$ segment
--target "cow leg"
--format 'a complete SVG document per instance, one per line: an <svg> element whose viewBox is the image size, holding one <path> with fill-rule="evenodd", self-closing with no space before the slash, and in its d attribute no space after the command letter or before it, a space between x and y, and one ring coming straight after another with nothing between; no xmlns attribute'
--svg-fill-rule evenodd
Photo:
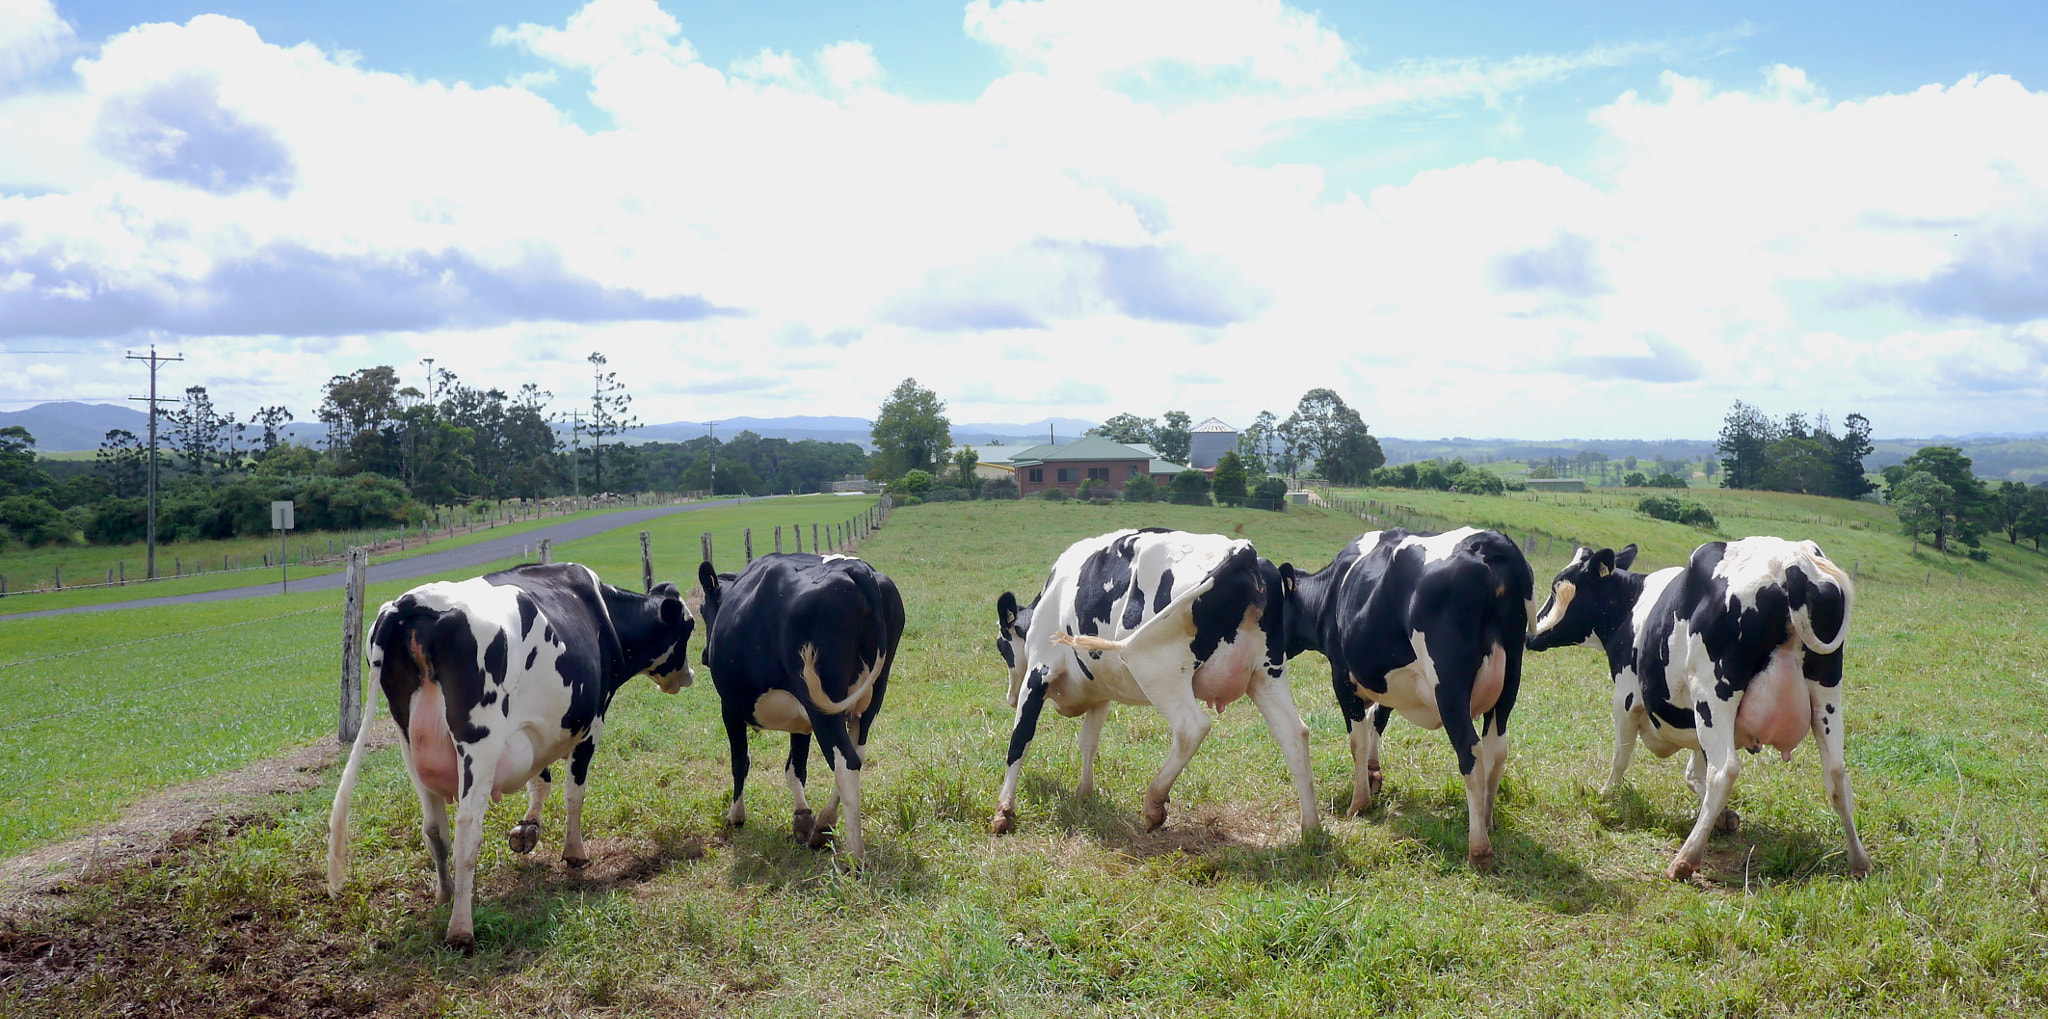
<svg viewBox="0 0 2048 1019"><path fill-rule="evenodd" d="M1702 701L1695 705L1697 724L1696 732L1700 746L1697 756L1704 759L1705 769L1699 814L1691 831L1667 869L1666 876L1673 880L1687 880L1697 870L1709 838L1729 800L1741 767L1734 745L1738 693L1735 698L1718 701Z"/></svg>
<svg viewBox="0 0 2048 1019"><path fill-rule="evenodd" d="M447 904L453 897L453 884L450 869L450 857L452 838L446 802L436 794L421 787L418 791L422 806L422 829L423 837L436 873L436 904Z"/></svg>
<svg viewBox="0 0 2048 1019"><path fill-rule="evenodd" d="M821 827L808 803L806 793L808 756L810 752L811 738L809 734L793 733L790 738L790 747L784 773L785 782L791 793L794 806L792 828L793 835L798 841L809 842Z"/></svg>
<svg viewBox="0 0 2048 1019"><path fill-rule="evenodd" d="M1147 831L1155 830L1164 824L1172 786L1205 739L1212 725L1200 702L1193 697L1191 676L1184 675L1167 690L1153 692L1154 704L1168 720L1172 741L1166 760L1148 787L1144 807L1144 818Z"/></svg>
<svg viewBox="0 0 2048 1019"><path fill-rule="evenodd" d="M1847 862L1851 876L1862 878L1871 870L1870 860L1858 835L1853 818L1854 801L1845 765L1843 717L1840 710L1841 690L1839 685L1827 686L1809 682L1813 733L1821 751L1824 779L1830 800L1841 820L1845 836Z"/></svg>
<svg viewBox="0 0 2048 1019"><path fill-rule="evenodd" d="M1454 750L1467 792L1468 812L1468 861L1475 870L1490 871L1493 860L1490 832L1492 790L1488 778L1493 766L1490 757L1483 759L1482 737L1471 716L1471 690L1481 662L1474 641L1445 640L1429 640L1438 710L1446 734ZM1491 721L1486 724L1491 736Z"/></svg>
<svg viewBox="0 0 2048 1019"><path fill-rule="evenodd" d="M1079 782L1077 786L1077 794L1086 797L1095 792L1094 767L1101 734L1110 706L1107 701L1091 707L1084 716L1079 737L1079 747L1081 755L1081 769Z"/></svg>
<svg viewBox="0 0 2048 1019"><path fill-rule="evenodd" d="M730 804L726 820L728 825L735 827L743 826L746 819L743 795L745 783L750 767L747 723L743 713L737 713L728 707L723 716L728 737L733 787Z"/></svg>
<svg viewBox="0 0 2048 1019"><path fill-rule="evenodd" d="M541 817L543 808L550 792L552 779L550 769L544 768L528 783L529 799L529 808L524 818L508 832L508 847L513 853L526 854L538 847L542 830Z"/></svg>
<svg viewBox="0 0 2048 1019"><path fill-rule="evenodd" d="M867 753L868 733L879 711L886 692L889 666L885 664L882 673L875 683L868 707L849 725L856 750L856 756L865 764L869 759ZM840 806L840 795L835 778L835 786L825 808L819 816L819 829L828 829L836 823ZM815 839L813 845L820 844Z"/></svg>
<svg viewBox="0 0 2048 1019"><path fill-rule="evenodd" d="M500 748L487 744L481 747L458 743L456 749L462 777L462 787L457 803L454 829L452 909L445 940L450 946L469 950L474 948L473 892L476 864L482 840L482 825L493 799L494 781Z"/></svg>
<svg viewBox="0 0 2048 1019"><path fill-rule="evenodd" d="M1617 683L1613 695L1612 706L1615 735L1614 751L1609 779L1601 791L1604 795L1620 788L1625 773L1630 765L1638 740L1634 709L1636 697L1633 683L1625 685Z"/></svg>
<svg viewBox="0 0 2048 1019"><path fill-rule="evenodd" d="M1307 740L1308 730L1291 698L1291 689L1284 672L1275 677L1262 668L1248 688L1248 695L1260 711L1281 749L1291 774L1300 805L1302 830L1305 834L1318 826L1319 818Z"/></svg>
<svg viewBox="0 0 2048 1019"><path fill-rule="evenodd" d="M866 860L860 817L860 774L863 762L852 741L845 719L841 716L830 716L812 711L813 728L819 744L834 772L835 782L834 799L844 806L845 819L841 834L841 844L845 854L857 863L865 864ZM826 833L822 826L812 839L813 847L821 846Z"/></svg>
<svg viewBox="0 0 2048 1019"><path fill-rule="evenodd" d="M1391 710L1372 704L1359 696L1344 669L1333 659L1330 663L1335 698L1345 719L1354 765L1353 795L1346 813L1356 817L1370 809L1382 782L1379 758L1379 741Z"/></svg>
<svg viewBox="0 0 2048 1019"><path fill-rule="evenodd" d="M583 868L589 861L581 830L581 816L589 774L589 768L597 745L598 727L594 724L589 734L574 747L570 755L569 782L564 791L565 803L565 825L563 849L563 861L571 868Z"/></svg>
<svg viewBox="0 0 2048 1019"><path fill-rule="evenodd" d="M1023 694L1019 699L1008 749L1006 773L999 797L998 808L991 823L991 831L996 834L1010 833L1014 828L1016 792L1021 766L1033 738L1046 697L1047 675L1045 667L1034 667L1026 678Z"/></svg>

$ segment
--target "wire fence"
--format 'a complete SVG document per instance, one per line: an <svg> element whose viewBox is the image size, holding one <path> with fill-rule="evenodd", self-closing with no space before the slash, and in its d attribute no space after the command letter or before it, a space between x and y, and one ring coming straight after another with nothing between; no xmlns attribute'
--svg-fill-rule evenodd
<svg viewBox="0 0 2048 1019"><path fill-rule="evenodd" d="M570 497L526 503L504 503L481 514L452 515L442 520L403 524L395 527L325 532L311 540L288 541L275 551L219 553L187 559L181 554L159 554L159 575L128 577L125 559L105 567L105 559L83 569L73 565L73 578L102 573L105 579L88 582L66 581L63 563L54 565L48 578L0 573L0 597L19 596L127 586L221 574L277 570L287 566L342 566L351 547L367 547L373 561L404 557L437 540L443 541L515 524L566 516L585 511L675 504L698 497L702 493L686 492L622 496ZM170 558L170 571L164 571L160 560Z"/></svg>

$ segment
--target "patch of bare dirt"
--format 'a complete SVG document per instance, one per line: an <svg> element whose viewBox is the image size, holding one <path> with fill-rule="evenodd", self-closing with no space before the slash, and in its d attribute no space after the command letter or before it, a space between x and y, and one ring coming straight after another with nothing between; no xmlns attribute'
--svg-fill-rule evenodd
<svg viewBox="0 0 2048 1019"><path fill-rule="evenodd" d="M207 838L239 830L265 814L264 803L280 795L299 793L328 781L323 771L343 759L350 748L325 738L278 757L262 760L230 773L202 778L158 792L128 808L120 819L83 836L0 861L0 915L54 904L83 884L99 880L134 864L155 862ZM371 751L395 744L397 730L387 717L372 714Z"/></svg>

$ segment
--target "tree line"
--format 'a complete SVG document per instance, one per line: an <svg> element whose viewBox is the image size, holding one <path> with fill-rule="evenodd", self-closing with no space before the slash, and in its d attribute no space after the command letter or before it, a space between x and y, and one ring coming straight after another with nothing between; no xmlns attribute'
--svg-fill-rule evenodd
<svg viewBox="0 0 2048 1019"><path fill-rule="evenodd" d="M590 396L553 410L553 394L530 382L514 392L467 385L452 371L429 366L424 389L403 383L395 367L382 364L329 378L312 416L326 428L318 447L287 442L283 428L296 417L286 406L262 406L245 421L217 406L204 386L189 387L175 405L159 412L157 535L161 541L197 540L269 532L271 501L291 500L302 529L370 529L424 521L440 508L503 500L636 491L713 491L758 494L816 491L824 483L867 470L868 457L858 444L767 439L748 431L724 442L707 436L681 443L624 444L618 436L640 423L631 411L631 396L601 354L593 354ZM143 539L147 518L148 452L145 439L126 430L110 430L90 463L37 458L34 436L19 425L0 430L0 548L70 543L119 544Z"/></svg>

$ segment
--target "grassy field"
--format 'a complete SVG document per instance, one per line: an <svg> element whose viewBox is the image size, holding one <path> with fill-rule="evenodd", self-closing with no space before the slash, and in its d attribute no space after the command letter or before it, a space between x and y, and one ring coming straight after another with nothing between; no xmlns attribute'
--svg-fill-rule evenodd
<svg viewBox="0 0 2048 1019"><path fill-rule="evenodd" d="M0 702L10 706L9 719L0 723L0 782L37 790L0 811L0 854L13 853L109 819L143 793L182 781L220 773L334 731L338 689L341 592L331 591L265 597L210 604L9 621L0 616ZM703 509L660 519L648 524L658 577L690 587L703 532L712 532L722 568L737 568L745 528L841 523L874 503L875 499L814 496ZM612 582L637 589L641 572L638 527L556 546L557 560L584 562ZM416 582L373 584L368 593L371 610Z"/></svg>
<svg viewBox="0 0 2048 1019"><path fill-rule="evenodd" d="M393 752L375 754L356 793L356 869L339 900L319 890L328 788L279 805L273 820L212 835L171 859L77 891L60 908L0 925L0 1010L11 1014L802 1015L1404 1015L1681 1016L2037 1014L2048 1008L2048 887L2041 872L2048 765L2037 750L2047 719L2042 556L1998 546L1988 565L1921 559L1860 506L1798 497L1703 493L1728 532L1812 537L1838 559L1864 561L1848 655L1848 758L1875 873L1860 883L1843 876L1840 836L1810 748L1788 765L1750 757L1735 798L1743 829L1714 839L1703 880L1675 885L1658 876L1692 819L1680 763L1640 755L1624 790L1600 796L1611 739L1603 662L1583 648L1530 657L1503 791L1492 874L1465 866L1463 789L1442 736L1396 722L1388 734L1385 793L1366 818L1332 818L1306 839L1294 828L1286 770L1256 711L1240 703L1223 716L1177 787L1166 828L1141 832L1139 795L1164 754L1165 726L1150 710L1118 709L1103 738L1098 796L1074 797L1076 723L1048 715L1025 771L1018 835L988 836L1009 721L991 623L998 592L1031 592L1058 551L1076 538L1143 523L1246 535L1272 558L1318 567L1360 528L1335 513L1035 503L933 504L899 510L862 551L904 589L910 618L866 788L871 866L851 874L787 838L788 797L772 773L784 739L758 735L749 828L724 830L725 749L708 680L671 698L637 681L613 705L586 815L594 864L567 872L552 841L522 860L490 834L479 873L479 953L465 958L438 947L447 912L431 906L415 801ZM1545 581L1570 551L1561 538L1643 543L1645 567L1677 562L1701 536L1586 497L1483 498L1400 492L1364 496L1553 539L1532 558ZM1311 737L1319 796L1327 809L1347 801L1350 768L1323 661L1309 654L1290 673ZM307 730L324 731L332 679L310 671ZM634 560L604 538L582 554L601 562ZM521 806L494 811L489 832L509 827Z"/></svg>
<svg viewBox="0 0 2048 1019"><path fill-rule="evenodd" d="M275 582L277 568L262 569L265 554L275 563L280 546L274 533L270 536L158 544L158 580L146 582L147 548L139 542L116 546L62 546L12 550L0 555L0 576L6 576L8 596L0 601L0 614L191 593ZM330 549L343 552L349 545L371 543L377 561L451 548L573 520L619 511L611 507L502 523L493 528L488 521L457 524L452 535L444 528L421 540L416 527L401 544L395 530L293 533L289 546L293 577L308 577L338 572L342 566L327 559ZM124 570L128 583L106 587L107 576L121 577ZM61 569L66 587L54 589L57 571Z"/></svg>

